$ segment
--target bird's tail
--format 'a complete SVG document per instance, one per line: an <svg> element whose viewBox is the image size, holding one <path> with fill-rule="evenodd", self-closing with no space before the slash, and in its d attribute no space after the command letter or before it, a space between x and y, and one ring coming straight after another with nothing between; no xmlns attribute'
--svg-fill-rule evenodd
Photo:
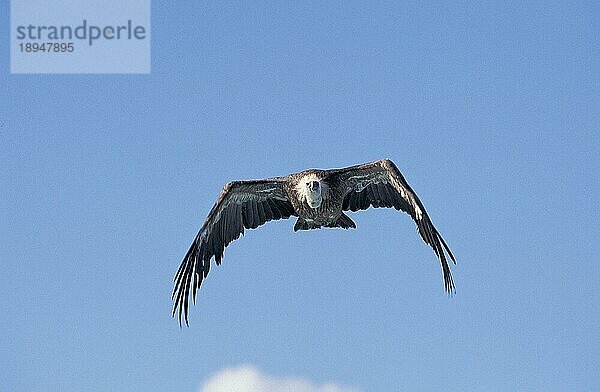
<svg viewBox="0 0 600 392"><path fill-rule="evenodd" d="M309 222L305 220L302 218L298 218L294 226L294 231L303 230L319 229L321 225L318 225L313 222Z"/></svg>
<svg viewBox="0 0 600 392"><path fill-rule="evenodd" d="M356 228L356 225L354 221L349 217L343 213L342 213L338 219L333 223L329 225L325 226L331 228L340 227L346 229L352 228Z"/></svg>

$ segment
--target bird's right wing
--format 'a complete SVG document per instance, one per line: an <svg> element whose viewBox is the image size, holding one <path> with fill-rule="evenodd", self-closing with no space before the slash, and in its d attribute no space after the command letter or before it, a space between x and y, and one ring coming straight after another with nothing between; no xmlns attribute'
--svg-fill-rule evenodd
<svg viewBox="0 0 600 392"><path fill-rule="evenodd" d="M244 233L244 229L253 229L271 220L286 219L296 214L284 188L285 178L273 178L262 180L238 181L229 183L225 186L184 258L174 278L175 286L171 297L174 301L173 316L178 312L180 324L183 316L188 325L188 311L190 288L192 288L192 296L195 304L196 293L203 280L209 273L211 258L214 257L217 265L221 263L225 247Z"/></svg>
<svg viewBox="0 0 600 392"><path fill-rule="evenodd" d="M342 209L354 211L367 209L371 207L391 207L408 213L413 219L422 238L434 251L441 263L446 291L453 292L455 288L450 269L444 251L446 251L451 260L455 263L455 258L444 240L433 224L422 203L417 196L394 163L389 158L378 161L331 171L330 180L339 184L345 190L345 194Z"/></svg>

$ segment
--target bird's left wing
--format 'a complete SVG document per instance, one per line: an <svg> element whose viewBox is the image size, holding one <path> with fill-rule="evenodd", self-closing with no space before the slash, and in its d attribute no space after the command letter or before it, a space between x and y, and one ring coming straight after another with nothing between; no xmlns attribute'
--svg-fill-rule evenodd
<svg viewBox="0 0 600 392"><path fill-rule="evenodd" d="M413 219L424 242L431 246L441 263L446 291L453 292L455 287L444 249L455 264L455 258L445 241L434 226L423 205L394 163L389 158L374 162L331 171L328 181L337 184L345 190L345 194L342 209L354 211L365 210L371 206L376 207L391 207L408 213Z"/></svg>
<svg viewBox="0 0 600 392"><path fill-rule="evenodd" d="M217 266L221 263L225 247L231 242L243 235L245 229L253 229L271 220L286 219L295 214L293 207L284 188L285 178L273 178L262 180L238 181L229 183L225 186L184 258L174 278L175 285L171 296L174 301L173 316L178 312L180 324L183 316L188 325L188 311L190 288L192 288L192 296L195 304L196 293L203 280L209 273L211 259L214 255Z"/></svg>

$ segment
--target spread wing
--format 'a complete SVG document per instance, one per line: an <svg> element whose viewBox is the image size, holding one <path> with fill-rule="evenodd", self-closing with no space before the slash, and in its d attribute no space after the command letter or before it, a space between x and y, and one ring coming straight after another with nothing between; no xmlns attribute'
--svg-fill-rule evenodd
<svg viewBox="0 0 600 392"><path fill-rule="evenodd" d="M192 288L192 296L195 304L196 293L203 280L209 273L211 259L214 255L217 266L221 263L225 247L231 242L243 235L245 229L253 229L271 220L286 219L296 214L284 188L286 182L284 178L273 178L264 180L240 181L229 183L225 186L184 258L174 278L175 285L172 295L174 302L173 317L177 311L180 324L183 316L188 325L188 311L190 288Z"/></svg>
<svg viewBox="0 0 600 392"><path fill-rule="evenodd" d="M452 293L455 289L451 273L444 249L455 264L455 257L440 234L434 226L423 205L396 166L391 160L385 159L379 161L332 171L331 180L346 188L342 209L354 211L367 209L371 206L376 207L393 207L409 214L415 222L422 238L434 251L441 263L446 291Z"/></svg>

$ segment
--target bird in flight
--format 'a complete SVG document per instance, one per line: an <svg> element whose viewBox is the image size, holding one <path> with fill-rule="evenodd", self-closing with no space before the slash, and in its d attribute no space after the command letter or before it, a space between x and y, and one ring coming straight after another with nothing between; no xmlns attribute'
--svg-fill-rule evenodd
<svg viewBox="0 0 600 392"><path fill-rule="evenodd" d="M323 170L311 169L285 176L258 180L236 181L226 184L185 256L174 278L172 315L178 314L180 325L183 317L187 326L190 291L195 304L197 290L210 271L211 258L215 259L217 266L221 263L225 247L245 233L244 229L254 229L269 221L297 217L293 231L326 228L356 228L355 224L345 211L365 210L372 206L394 208L408 213L416 223L418 231L424 241L433 249L441 264L445 288L448 293L454 292L455 287L445 252L455 264L455 257L442 237L433 224L422 203L393 162L387 158L379 161L339 169Z"/></svg>

